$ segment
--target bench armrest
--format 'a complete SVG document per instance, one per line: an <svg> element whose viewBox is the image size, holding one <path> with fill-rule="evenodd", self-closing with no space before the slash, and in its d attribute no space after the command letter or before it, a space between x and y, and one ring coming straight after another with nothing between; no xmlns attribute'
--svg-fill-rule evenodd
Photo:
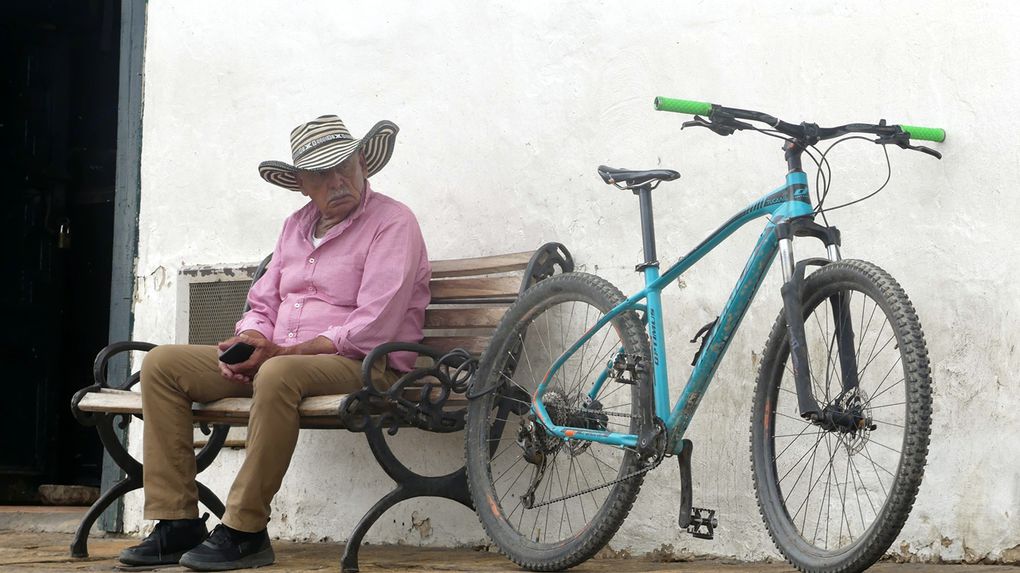
<svg viewBox="0 0 1020 573"><path fill-rule="evenodd" d="M372 423L372 416L382 416L376 423L381 426L390 425L390 434L394 433L401 420L419 428L439 432L460 430L463 423L463 411L455 412L446 411L444 407L451 394L465 392L477 366L477 359L465 350L457 348L446 352L423 344L390 342L378 346L368 353L363 362L362 373L363 388L345 399L340 408L340 416L346 420L349 429L363 429ZM372 365L383 356L396 351L414 352L432 359L433 365L417 368L402 374L390 388L382 390L376 387L372 379ZM420 389L417 403L407 397L407 389ZM439 390L438 395L433 395L433 390Z"/></svg>
<svg viewBox="0 0 1020 573"><path fill-rule="evenodd" d="M128 390L138 383L140 376L140 372L133 373L123 384L110 386L107 382L108 363L115 356L124 352L137 351L148 351L158 346L152 343L132 341L122 341L113 343L105 347L97 354L93 366L93 383L83 388L74 394L71 400L71 406L72 414L78 422L84 425L95 425L95 414L84 412L79 409L79 404L86 394L106 388L111 388L119 390Z"/></svg>
<svg viewBox="0 0 1020 573"><path fill-rule="evenodd" d="M93 367L93 376L95 385L101 388L111 387L107 385L106 381L108 365L109 361L116 355L124 352L137 351L150 351L158 345L152 343L133 341L122 341L113 343L103 348L96 356ZM121 390L128 390L138 381L137 373L132 376L122 385L112 387Z"/></svg>
<svg viewBox="0 0 1020 573"><path fill-rule="evenodd" d="M399 400L408 401L402 397L405 389L411 384L426 377L435 377L440 383L441 395L437 402L445 400L451 392L464 393L478 361L465 350L458 348L445 352L423 344L396 342L391 342L376 346L364 359L362 369L363 391L395 401ZM429 357L434 363L430 366L416 368L403 374L389 389L382 391L375 387L372 377L372 365L383 356L396 351L412 352ZM423 400L427 398L434 384L426 383L423 387Z"/></svg>

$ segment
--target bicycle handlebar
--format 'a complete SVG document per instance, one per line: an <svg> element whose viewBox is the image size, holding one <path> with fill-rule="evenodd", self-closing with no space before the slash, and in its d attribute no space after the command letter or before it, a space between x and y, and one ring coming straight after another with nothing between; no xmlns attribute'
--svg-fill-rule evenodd
<svg viewBox="0 0 1020 573"><path fill-rule="evenodd" d="M656 110L665 111L695 115L710 115L713 105L709 103L688 100L676 99L661 97L656 97L654 103Z"/></svg>
<svg viewBox="0 0 1020 573"><path fill-rule="evenodd" d="M941 142L945 140L946 134L944 129L938 128L902 125L870 124L857 123L827 128L823 128L814 124L802 123L798 125L785 122L762 112L725 107L711 103L662 97L655 97L654 104L656 110L695 115L706 115L712 121L730 121L729 127L736 129L744 129L752 127L735 120L750 120L768 124L772 129L792 137L807 139L815 138L816 140L829 139L852 133L867 133L887 137L894 137L902 133L911 139Z"/></svg>
<svg viewBox="0 0 1020 573"><path fill-rule="evenodd" d="M923 140L937 142L944 142L946 135L945 130L940 128L913 126L900 124L900 128L912 139Z"/></svg>

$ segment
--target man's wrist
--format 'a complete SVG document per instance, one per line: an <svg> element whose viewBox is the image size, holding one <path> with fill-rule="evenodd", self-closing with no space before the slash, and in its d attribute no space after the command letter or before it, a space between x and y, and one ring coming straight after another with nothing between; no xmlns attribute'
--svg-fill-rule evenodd
<svg viewBox="0 0 1020 573"><path fill-rule="evenodd" d="M337 354L337 349L335 344L332 340L325 336L320 335L308 341L293 346L280 347L280 355L306 355Z"/></svg>

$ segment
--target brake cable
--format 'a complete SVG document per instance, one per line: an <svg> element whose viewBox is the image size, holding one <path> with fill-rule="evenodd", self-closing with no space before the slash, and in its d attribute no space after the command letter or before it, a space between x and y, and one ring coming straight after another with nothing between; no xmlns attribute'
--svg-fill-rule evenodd
<svg viewBox="0 0 1020 573"><path fill-rule="evenodd" d="M826 213L858 203L873 197L886 188L891 179L891 162L886 145L895 144L905 149L920 151L939 157L936 152L924 147L906 145L897 137L881 137L874 139L861 135L850 135L834 141L823 152L814 144L805 146L804 150L816 166L815 190L817 202L813 212L822 217L824 224L828 225ZM828 196L833 178L831 164L828 159L829 152L839 144L856 139L863 140L882 145L887 165L887 176L883 183L875 190L863 197L829 208L824 208L824 203ZM790 140L789 136L775 129L765 129L731 118L722 118L727 121L716 122L695 116L694 121L685 122L683 127L706 127L720 135L729 135L739 130L751 130L786 141ZM814 153L820 154L817 158ZM880 125L885 125L883 120Z"/></svg>

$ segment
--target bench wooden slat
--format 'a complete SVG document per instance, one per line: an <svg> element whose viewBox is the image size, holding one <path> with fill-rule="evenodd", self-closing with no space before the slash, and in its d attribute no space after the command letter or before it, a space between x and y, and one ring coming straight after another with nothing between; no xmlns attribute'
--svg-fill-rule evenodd
<svg viewBox="0 0 1020 573"><path fill-rule="evenodd" d="M441 260L431 261L432 273L433 278L469 276L525 270L535 250L523 252L472 258Z"/></svg>
<svg viewBox="0 0 1020 573"><path fill-rule="evenodd" d="M455 348L462 348L474 355L479 355L484 351L488 344L491 337L484 336L478 337L425 337L422 343L442 351L448 351Z"/></svg>
<svg viewBox="0 0 1020 573"><path fill-rule="evenodd" d="M427 309L425 316L425 328L440 329L483 328L495 328L506 311L506 306L486 308L469 308L461 309L455 308Z"/></svg>
<svg viewBox="0 0 1020 573"><path fill-rule="evenodd" d="M494 278L475 278L434 280L430 282L431 298L431 303L441 303L445 300L480 299L494 298L507 299L515 299L519 292L522 280L518 277L498 277Z"/></svg>
<svg viewBox="0 0 1020 573"><path fill-rule="evenodd" d="M98 392L91 392L85 395L79 404L79 408L83 411L94 412L142 414L141 394L137 392L111 389L103 389ZM193 404L193 412L203 417L247 418L250 410L252 398L227 398L204 404ZM299 411L302 417L336 417L341 401L347 396L342 394L310 397L303 399L299 406Z"/></svg>
<svg viewBox="0 0 1020 573"><path fill-rule="evenodd" d="M85 394L78 406L82 411L114 414L142 414L141 394L137 392L109 389L102 390ZM194 421L239 426L247 425L252 400L248 398L227 398L204 404L193 404ZM311 429L343 429L344 425L337 415L340 403L347 395L328 395L305 398L299 406L301 417L300 427ZM443 409L452 410L466 407L468 402L462 394L450 395ZM408 388L406 396L415 402L420 394L420 388Z"/></svg>
<svg viewBox="0 0 1020 573"><path fill-rule="evenodd" d="M133 392L109 389L103 389L98 392L91 392L85 395L79 403L79 409L88 412L95 412L141 414L141 394Z"/></svg>

